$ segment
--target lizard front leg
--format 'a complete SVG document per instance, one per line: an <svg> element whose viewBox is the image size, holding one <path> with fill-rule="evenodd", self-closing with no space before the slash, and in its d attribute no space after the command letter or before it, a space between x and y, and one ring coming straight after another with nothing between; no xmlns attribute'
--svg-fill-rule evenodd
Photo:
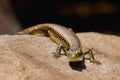
<svg viewBox="0 0 120 80"><path fill-rule="evenodd" d="M56 52L53 52L54 57L58 58L59 56L60 58L61 53L62 48L63 50L66 54L66 51L62 43L61 42L60 37L58 37L58 34L56 34L53 32L49 30L48 29L48 34L51 40L57 44L58 44L58 46Z"/></svg>
<svg viewBox="0 0 120 80"><path fill-rule="evenodd" d="M90 63L91 62L98 64L101 64L100 61L98 61L95 59L93 54L91 50L90 49L86 49L82 51L83 55L84 55L88 54L89 56Z"/></svg>
<svg viewBox="0 0 120 80"><path fill-rule="evenodd" d="M57 48L56 52L53 52L53 56L56 58L60 57L61 54L62 44L59 44Z"/></svg>

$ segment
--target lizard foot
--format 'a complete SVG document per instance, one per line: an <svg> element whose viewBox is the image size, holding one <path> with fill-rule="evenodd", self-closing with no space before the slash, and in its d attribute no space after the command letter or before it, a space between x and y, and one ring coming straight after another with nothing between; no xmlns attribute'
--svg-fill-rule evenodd
<svg viewBox="0 0 120 80"><path fill-rule="evenodd" d="M59 58L60 56L61 55L55 52L52 52L52 53L55 58Z"/></svg>
<svg viewBox="0 0 120 80"><path fill-rule="evenodd" d="M101 62L96 60L90 60L90 62L95 63L98 65L101 65Z"/></svg>

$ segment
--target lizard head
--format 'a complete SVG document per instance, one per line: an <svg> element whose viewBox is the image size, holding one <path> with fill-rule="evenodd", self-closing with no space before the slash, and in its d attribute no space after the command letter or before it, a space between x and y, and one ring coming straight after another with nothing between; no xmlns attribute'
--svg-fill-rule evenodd
<svg viewBox="0 0 120 80"><path fill-rule="evenodd" d="M75 51L69 51L68 53L69 61L72 62L76 62L83 61L83 55L81 50L79 49Z"/></svg>

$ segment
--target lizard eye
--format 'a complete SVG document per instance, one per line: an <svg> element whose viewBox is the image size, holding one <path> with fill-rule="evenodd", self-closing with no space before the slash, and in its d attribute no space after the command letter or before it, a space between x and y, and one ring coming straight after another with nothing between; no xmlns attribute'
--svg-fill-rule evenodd
<svg viewBox="0 0 120 80"><path fill-rule="evenodd" d="M78 56L82 56L81 52L80 54L79 52Z"/></svg>
<svg viewBox="0 0 120 80"><path fill-rule="evenodd" d="M76 54L78 56L82 56L82 53L80 52Z"/></svg>
<svg viewBox="0 0 120 80"><path fill-rule="evenodd" d="M77 49L79 50L76 50L76 55L78 56L82 56L82 54L81 50Z"/></svg>

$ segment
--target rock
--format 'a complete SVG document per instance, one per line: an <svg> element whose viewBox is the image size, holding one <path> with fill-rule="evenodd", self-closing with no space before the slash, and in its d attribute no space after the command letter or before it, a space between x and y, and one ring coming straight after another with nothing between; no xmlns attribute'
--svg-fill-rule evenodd
<svg viewBox="0 0 120 80"><path fill-rule="evenodd" d="M69 62L67 57L64 55L57 59L53 57L52 52L56 51L57 45L48 38L46 37L41 37L29 35L1 35L0 38L0 80L47 80L120 80L120 37L113 35L108 35L97 33L90 32L88 33L79 33L77 34L81 41L84 50L86 48L92 49L93 52L96 59L101 61L102 65L98 65L91 63L87 60L85 58L85 65L86 67L80 71L81 70L77 69L71 67L79 64L76 64L71 66Z"/></svg>

